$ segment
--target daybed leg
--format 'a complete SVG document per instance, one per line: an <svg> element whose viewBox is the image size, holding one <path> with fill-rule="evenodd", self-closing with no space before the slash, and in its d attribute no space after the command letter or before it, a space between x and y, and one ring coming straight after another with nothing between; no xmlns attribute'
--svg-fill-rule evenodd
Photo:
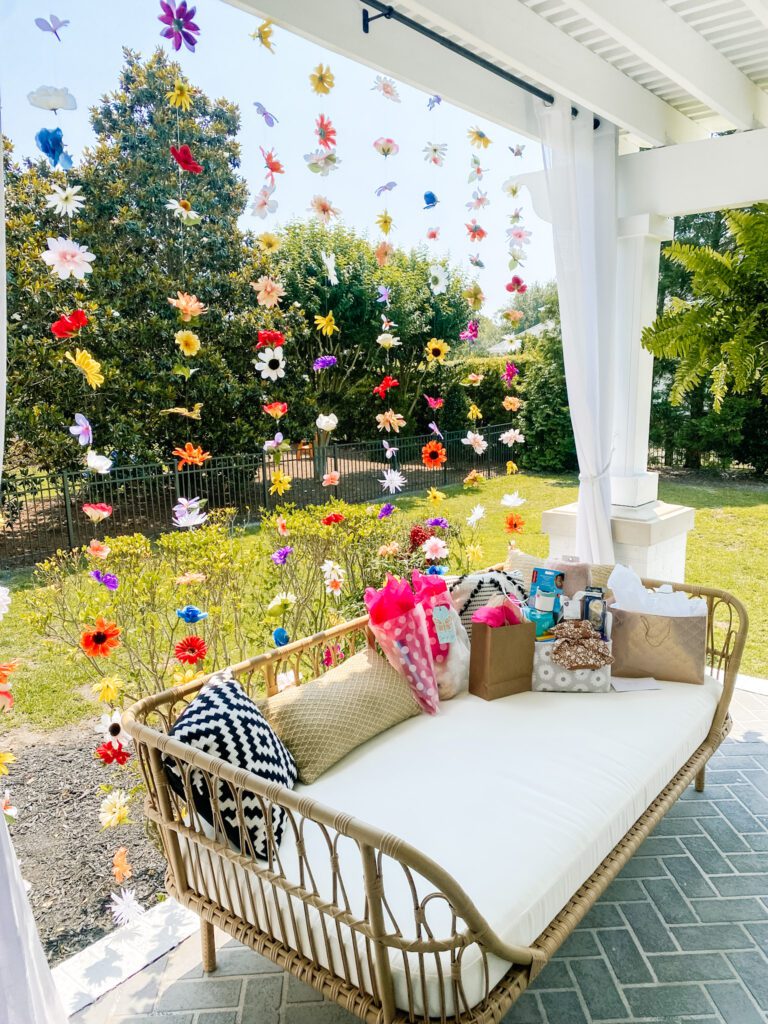
<svg viewBox="0 0 768 1024"><path fill-rule="evenodd" d="M210 973L216 970L216 954L213 924L205 920L201 919L201 939L202 965L204 973Z"/></svg>
<svg viewBox="0 0 768 1024"><path fill-rule="evenodd" d="M695 792L703 792L705 788L705 782L706 766L703 766L695 776Z"/></svg>

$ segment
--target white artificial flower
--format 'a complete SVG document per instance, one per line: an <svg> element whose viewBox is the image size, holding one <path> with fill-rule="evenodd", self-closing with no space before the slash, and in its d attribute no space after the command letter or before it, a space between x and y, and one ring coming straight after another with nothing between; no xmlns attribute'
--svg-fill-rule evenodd
<svg viewBox="0 0 768 1024"><path fill-rule="evenodd" d="M171 199L166 205L166 209L172 211L175 217L181 220L185 225L194 225L200 222L202 216L191 208L191 204L186 200Z"/></svg>
<svg viewBox="0 0 768 1024"><path fill-rule="evenodd" d="M265 348L259 351L256 358L253 362L262 379L267 380L275 381L285 376L285 357L281 346L274 348Z"/></svg>
<svg viewBox="0 0 768 1024"><path fill-rule="evenodd" d="M41 254L41 258L55 275L62 280L66 280L71 276L79 280L84 280L85 275L92 272L91 262L95 259L95 255L89 252L87 248L67 238L61 237L55 239L50 237L47 239L48 251Z"/></svg>
<svg viewBox="0 0 768 1024"><path fill-rule="evenodd" d="M297 599L295 595L289 592L279 592L269 603L266 608L267 613L277 611L281 611L286 610L296 604Z"/></svg>
<svg viewBox="0 0 768 1024"><path fill-rule="evenodd" d="M372 89L380 92L384 97L389 99L394 102L400 102L400 98L395 81L387 76L377 75L375 79Z"/></svg>
<svg viewBox="0 0 768 1024"><path fill-rule="evenodd" d="M514 175L504 181L501 186L503 191L512 198L515 198L518 194L521 187L518 180Z"/></svg>
<svg viewBox="0 0 768 1024"><path fill-rule="evenodd" d="M11 596L9 588L0 585L0 621L9 610L11 605Z"/></svg>
<svg viewBox="0 0 768 1024"><path fill-rule="evenodd" d="M437 144L427 143L423 150L425 160L436 166L443 166L445 157L447 152L447 144Z"/></svg>
<svg viewBox="0 0 768 1024"><path fill-rule="evenodd" d="M61 186L55 183L52 187L53 191L46 196L47 207L54 210L59 216L66 216L70 218L78 213L84 204L84 199L78 194L83 190L79 185Z"/></svg>
<svg viewBox="0 0 768 1024"><path fill-rule="evenodd" d="M517 491L516 491L511 494L505 494L501 500L501 505L505 507L512 507L510 508L518 507L525 503L526 499L520 497Z"/></svg>
<svg viewBox="0 0 768 1024"><path fill-rule="evenodd" d="M471 211L478 210L483 208L490 204L490 201L487 196L487 193L478 189L472 192L472 200L465 204L467 209Z"/></svg>
<svg viewBox="0 0 768 1024"><path fill-rule="evenodd" d="M525 437L517 428L512 428L499 436L499 440L503 443L511 447L516 443L523 444L525 441Z"/></svg>
<svg viewBox="0 0 768 1024"><path fill-rule="evenodd" d="M121 712L115 708L109 715L105 714L101 716L99 723L95 726L95 731L102 736L104 742L116 749L122 744L127 746L131 742L128 734L122 728Z"/></svg>
<svg viewBox="0 0 768 1024"><path fill-rule="evenodd" d="M325 432L331 432L338 426L338 417L332 413L330 414L319 414L316 420L316 425L319 430Z"/></svg>
<svg viewBox="0 0 768 1024"><path fill-rule="evenodd" d="M196 496L192 498L178 497L177 504L173 506L173 512L178 515L182 515L187 513L199 511L202 505L207 504L207 499L202 499Z"/></svg>
<svg viewBox="0 0 768 1024"><path fill-rule="evenodd" d="M391 468L383 469L383 478L379 480L383 490L391 494L401 491L407 481L403 474L399 471Z"/></svg>
<svg viewBox="0 0 768 1024"><path fill-rule="evenodd" d="M377 338L377 344L386 351L388 351L392 348L401 345L399 338L394 336L388 332L382 332Z"/></svg>
<svg viewBox="0 0 768 1024"><path fill-rule="evenodd" d="M112 893L111 897L112 905L111 910L114 921L119 926L125 926L134 922L145 913L144 909L138 901L133 890L121 888L120 894Z"/></svg>
<svg viewBox="0 0 768 1024"><path fill-rule="evenodd" d="M271 197L275 189L275 185L269 186L265 185L255 196L251 206L251 214L265 220L266 216L275 212L278 207L278 202Z"/></svg>
<svg viewBox="0 0 768 1024"><path fill-rule="evenodd" d="M341 591L343 587L345 572L342 567L330 559L326 559L321 566L321 571L323 576L326 592L337 600L341 598Z"/></svg>
<svg viewBox="0 0 768 1024"><path fill-rule="evenodd" d="M429 268L428 282L433 293L437 295L446 292L448 281L448 277L444 268L438 264L432 264Z"/></svg>
<svg viewBox="0 0 768 1024"><path fill-rule="evenodd" d="M421 546L428 561L437 561L448 557L448 550L446 542L441 538L434 536L428 538Z"/></svg>
<svg viewBox="0 0 768 1024"><path fill-rule="evenodd" d="M201 511L197 508L186 512L176 512L173 521L174 526L180 528L190 528L201 525L207 520L208 514Z"/></svg>
<svg viewBox="0 0 768 1024"><path fill-rule="evenodd" d="M486 508L478 503L472 510L471 514L466 518L467 525L474 529L478 524L486 515Z"/></svg>
<svg viewBox="0 0 768 1024"><path fill-rule="evenodd" d="M290 669L276 674L276 681L278 692L280 692L290 687L298 684L303 676L299 675L298 678L294 669Z"/></svg>
<svg viewBox="0 0 768 1024"><path fill-rule="evenodd" d="M335 260L336 258L334 253L327 253L324 251L321 252L321 258L325 267L328 279L331 286L335 286L339 283L336 269Z"/></svg>
<svg viewBox="0 0 768 1024"><path fill-rule="evenodd" d="M89 449L86 456L86 461L87 467L90 471L101 474L108 474L113 464L112 460L103 455L99 455L91 449Z"/></svg>
<svg viewBox="0 0 768 1024"><path fill-rule="evenodd" d="M319 174L322 177L327 177L331 171L340 166L341 161L338 157L335 149L326 150L324 149L319 149L303 156L308 169L313 173Z"/></svg>
<svg viewBox="0 0 768 1024"><path fill-rule="evenodd" d="M77 109L76 98L69 91L67 87L40 86L26 96L32 106L42 109L52 111Z"/></svg>
<svg viewBox="0 0 768 1024"><path fill-rule="evenodd" d="M385 455L388 460L391 460L398 452L400 448L392 446L388 441L384 440L382 442L385 451Z"/></svg>
<svg viewBox="0 0 768 1024"><path fill-rule="evenodd" d="M480 455L484 453L488 447L488 443L480 433L468 431L466 437L461 439L461 443L472 447L476 454Z"/></svg>

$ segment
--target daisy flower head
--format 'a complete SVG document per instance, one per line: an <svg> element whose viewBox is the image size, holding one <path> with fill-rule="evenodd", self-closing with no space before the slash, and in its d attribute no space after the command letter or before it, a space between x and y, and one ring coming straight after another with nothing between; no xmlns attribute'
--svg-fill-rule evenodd
<svg viewBox="0 0 768 1024"><path fill-rule="evenodd" d="M194 295L184 292L178 291L176 297L168 297L168 303L179 311L181 321L187 323L201 315L207 312L207 307Z"/></svg>
<svg viewBox="0 0 768 1024"><path fill-rule="evenodd" d="M332 219L340 217L340 210L332 205L331 201L327 197L320 195L314 195L311 201L309 209L324 224L329 224Z"/></svg>
<svg viewBox="0 0 768 1024"><path fill-rule="evenodd" d="M391 468L387 468L383 470L383 476L379 481L382 486L383 490L391 494L401 491L407 481L404 475L398 470Z"/></svg>
<svg viewBox="0 0 768 1024"><path fill-rule="evenodd" d="M387 137L378 137L373 143L373 147L378 153L386 158L399 153L399 146L394 139Z"/></svg>
<svg viewBox="0 0 768 1024"><path fill-rule="evenodd" d="M122 681L116 676L102 676L97 683L92 684L91 689L94 694L100 702L107 704L114 704L122 691L123 685Z"/></svg>
<svg viewBox="0 0 768 1024"><path fill-rule="evenodd" d="M111 898L112 905L110 909L115 923L118 927L130 925L140 918L145 912L132 890L121 888L120 894L112 893Z"/></svg>
<svg viewBox="0 0 768 1024"><path fill-rule="evenodd" d="M93 626L86 626L80 636L80 645L85 654L91 657L108 657L120 644L120 630L114 622L109 622L101 617L96 617Z"/></svg>
<svg viewBox="0 0 768 1024"><path fill-rule="evenodd" d="M383 234L388 235L393 226L393 218L386 209L379 214L377 216L375 220L377 227L381 230Z"/></svg>
<svg viewBox="0 0 768 1024"><path fill-rule="evenodd" d="M385 430L389 433L391 431L398 434L400 429L406 425L404 417L390 408L384 412L376 415L377 427L378 431Z"/></svg>
<svg viewBox="0 0 768 1024"><path fill-rule="evenodd" d="M175 342L184 356L189 358L197 355L201 346L199 336L190 330L186 329L176 332L174 338Z"/></svg>
<svg viewBox="0 0 768 1024"><path fill-rule="evenodd" d="M179 51L183 43L189 51L194 52L200 30L199 26L194 22L195 8L188 5L187 0L182 0L177 5L166 0L160 0L160 6L163 13L158 18L166 27L159 33L162 37L170 40L175 51Z"/></svg>
<svg viewBox="0 0 768 1024"><path fill-rule="evenodd" d="M444 267L436 263L430 265L428 269L428 283L434 295L445 293L448 285L448 274Z"/></svg>
<svg viewBox="0 0 768 1024"><path fill-rule="evenodd" d="M461 439L462 444L464 444L472 448L477 455L481 455L488 449L488 443L480 433L468 431L466 437Z"/></svg>
<svg viewBox="0 0 768 1024"><path fill-rule="evenodd" d="M193 210L190 202L185 199L177 199L173 198L165 204L165 208L172 212L175 217L182 221L183 224L190 226L198 224L202 218L199 213Z"/></svg>
<svg viewBox="0 0 768 1024"><path fill-rule="evenodd" d="M312 90L319 95L325 95L329 94L335 84L335 77L331 71L330 67L319 63L309 76L309 79Z"/></svg>
<svg viewBox="0 0 768 1024"><path fill-rule="evenodd" d="M447 153L447 144L443 143L435 144L431 143L427 143L423 150L425 160L435 166L442 167Z"/></svg>
<svg viewBox="0 0 768 1024"><path fill-rule="evenodd" d="M521 516L515 513L510 513L505 520L505 531L511 534L518 534L523 532L525 522Z"/></svg>
<svg viewBox="0 0 768 1024"><path fill-rule="evenodd" d="M434 363L443 364L447 355L450 350L450 346L443 339L431 338L427 344L425 350L426 357L428 363Z"/></svg>
<svg viewBox="0 0 768 1024"><path fill-rule="evenodd" d="M489 137L479 126L474 126L467 131L467 133L470 144L479 149L487 149L492 140Z"/></svg>
<svg viewBox="0 0 768 1024"><path fill-rule="evenodd" d="M526 499L520 497L518 492L516 490L514 493L503 495L500 503L504 507L508 507L513 508L518 507L525 503Z"/></svg>
<svg viewBox="0 0 768 1024"><path fill-rule="evenodd" d="M435 562L442 560L448 557L448 548L445 540L436 536L432 536L427 538L420 547L424 554L426 560Z"/></svg>
<svg viewBox="0 0 768 1024"><path fill-rule="evenodd" d="M129 794L123 790L115 790L103 799L100 806L98 814L99 821L103 829L120 826L129 822Z"/></svg>
<svg viewBox="0 0 768 1024"><path fill-rule="evenodd" d="M61 280L67 280L72 277L83 282L86 275L92 272L91 264L97 257L86 248L70 239L62 237L54 238L50 237L46 240L48 248L40 257L49 268L50 272Z"/></svg>
<svg viewBox="0 0 768 1024"><path fill-rule="evenodd" d="M256 293L258 304L268 309L278 307L285 294L284 286L268 275L262 275L255 282L251 282L251 286Z"/></svg>
<svg viewBox="0 0 768 1024"><path fill-rule="evenodd" d="M94 390L101 386L104 382L104 377L101 371L101 364L91 356L88 351L76 348L74 357L70 352L65 353L65 358L80 370L85 378L88 385Z"/></svg>
<svg viewBox="0 0 768 1024"><path fill-rule="evenodd" d="M336 130L331 121L321 113L315 123L315 133L317 137L319 146L325 149L330 149L336 147Z"/></svg>
<svg viewBox="0 0 768 1024"><path fill-rule="evenodd" d="M426 498L431 504L436 505L445 500L446 494L433 487L432 487L427 490Z"/></svg>
<svg viewBox="0 0 768 1024"><path fill-rule="evenodd" d="M380 92L382 96L394 102L400 102L400 98L395 81L389 77L377 75L371 90Z"/></svg>
<svg viewBox="0 0 768 1024"><path fill-rule="evenodd" d="M115 748L122 744L130 745L130 738L123 728L121 712L116 709L109 714L103 714L100 718L99 722L95 728L95 731L102 736L103 741Z"/></svg>
<svg viewBox="0 0 768 1024"><path fill-rule="evenodd" d="M434 469L439 469L447 460L447 454L443 445L438 441L431 441L422 447L422 462L427 468Z"/></svg>
<svg viewBox="0 0 768 1024"><path fill-rule="evenodd" d="M254 365L262 380L276 381L285 376L285 358L282 346L277 348L264 348L259 351L255 360L253 360Z"/></svg>
<svg viewBox="0 0 768 1024"><path fill-rule="evenodd" d="M339 333L340 329L336 324L333 310L324 315L315 314L314 319L315 328L325 337L332 337L335 331Z"/></svg>
<svg viewBox="0 0 768 1024"><path fill-rule="evenodd" d="M186 113L191 109L194 90L183 80L176 78L174 88L166 93L166 98L170 106L181 110Z"/></svg>
<svg viewBox="0 0 768 1024"><path fill-rule="evenodd" d="M466 521L468 526L473 529L476 528L479 523L486 515L486 508L478 503L472 510Z"/></svg>
<svg viewBox="0 0 768 1024"><path fill-rule="evenodd" d="M52 210L59 215L71 218L79 213L84 204L84 200L81 196L82 187L75 185L64 185L53 184L51 193L45 196L47 208Z"/></svg>
<svg viewBox="0 0 768 1024"><path fill-rule="evenodd" d="M207 654L207 643L200 637L193 634L185 637L177 643L174 648L174 656L180 663L192 665L204 660Z"/></svg>
<svg viewBox="0 0 768 1024"><path fill-rule="evenodd" d="M171 453L179 459L177 467L180 472L187 465L199 467L203 466L204 462L212 458L211 454L203 451L202 446L193 446L191 442L187 442L183 447L176 447Z"/></svg>

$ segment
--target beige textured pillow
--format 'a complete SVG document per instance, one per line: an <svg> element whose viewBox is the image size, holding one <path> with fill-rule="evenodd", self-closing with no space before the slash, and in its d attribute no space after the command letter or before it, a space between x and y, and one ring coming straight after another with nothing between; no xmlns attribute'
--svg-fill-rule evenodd
<svg viewBox="0 0 768 1024"><path fill-rule="evenodd" d="M517 570L521 572L526 590L530 590L532 570L539 566L546 566L546 556L535 556L529 555L510 546L504 568L510 571ZM607 587L607 581L614 567L613 565L596 564L592 563L590 567L592 586Z"/></svg>
<svg viewBox="0 0 768 1024"><path fill-rule="evenodd" d="M295 758L301 783L311 784L328 769L361 744L401 722L420 713L419 707L412 695L408 682L374 651L366 649L329 670L320 678L288 689L268 699L261 712Z"/></svg>

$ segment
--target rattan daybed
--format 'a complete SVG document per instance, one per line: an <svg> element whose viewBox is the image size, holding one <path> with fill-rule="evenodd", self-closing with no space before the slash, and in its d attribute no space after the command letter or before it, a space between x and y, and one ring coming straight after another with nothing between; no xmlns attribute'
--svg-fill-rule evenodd
<svg viewBox="0 0 768 1024"><path fill-rule="evenodd" d="M215 970L214 925L263 954L363 1020L380 1024L409 1021L498 1022L547 962L691 781L702 790L706 763L731 728L728 711L747 630L747 615L740 601L717 589L676 586L709 602L708 677L703 686L667 682L656 692L588 695L525 693L488 703L466 693L443 705L438 716L413 718L360 746L311 785L289 790L226 764L165 735L171 724L203 684L203 679L145 699L126 712L123 721L133 737L147 788L146 813L158 827L168 862L167 891L201 916L204 970ZM233 672L253 695L276 692L276 674L292 666L307 680L324 672L322 653L341 643L348 652L369 642L363 618L236 665ZM270 838L268 861L255 858L239 808L241 842L229 843L217 818L216 791L222 779L236 801L255 793L268 822L273 804L286 809L286 824L279 848ZM194 809L190 780L192 769L200 773L211 794L215 821L202 822ZM188 788L186 801L169 787L163 759L176 765Z"/></svg>

